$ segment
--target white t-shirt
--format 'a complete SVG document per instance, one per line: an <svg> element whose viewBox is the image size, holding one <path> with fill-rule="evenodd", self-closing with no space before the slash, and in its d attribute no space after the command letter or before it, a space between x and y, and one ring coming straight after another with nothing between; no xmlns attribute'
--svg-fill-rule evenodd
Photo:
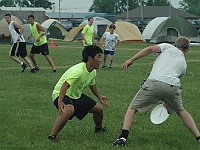
<svg viewBox="0 0 200 150"><path fill-rule="evenodd" d="M119 39L118 35L116 33L110 34L110 32L106 32L103 34L103 38L105 38L105 50L109 51L113 51L116 50L112 48L116 45L116 41L120 40Z"/></svg>
<svg viewBox="0 0 200 150"><path fill-rule="evenodd" d="M164 43L157 45L160 47L161 51L160 56L159 54L155 61L156 62L154 62L152 70L148 79L153 79L167 83L171 85L178 86L180 86L180 79L186 72L187 65L185 59L183 52L171 44Z"/></svg>
<svg viewBox="0 0 200 150"><path fill-rule="evenodd" d="M17 43L18 34L15 29L13 23L15 21L11 21L9 24L9 31L11 34L13 43ZM22 34L19 42L25 42L25 39L24 38ZM20 32L20 31L18 28L19 32Z"/></svg>

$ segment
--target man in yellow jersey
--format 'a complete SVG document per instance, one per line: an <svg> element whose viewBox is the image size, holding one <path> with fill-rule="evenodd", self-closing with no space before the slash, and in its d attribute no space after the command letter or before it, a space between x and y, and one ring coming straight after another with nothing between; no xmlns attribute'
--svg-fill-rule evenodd
<svg viewBox="0 0 200 150"><path fill-rule="evenodd" d="M89 19L88 17L88 23L83 29L82 34L84 48L86 46L92 45L96 45L96 44L94 36L94 27L92 25L94 20L91 16Z"/></svg>
<svg viewBox="0 0 200 150"><path fill-rule="evenodd" d="M39 71L39 67L34 56L36 54L42 53L42 56L43 54L51 66L54 73L55 71L56 73L56 67L55 69L54 63L52 59L49 55L48 44L47 45L47 40L45 36L46 31L45 30L40 24L34 21L34 17L33 15L29 15L28 18L30 25L31 34L28 36L28 40L33 36L35 39L36 40L34 44L31 49L30 54L31 55L29 55L35 67L35 70L38 71Z"/></svg>
<svg viewBox="0 0 200 150"><path fill-rule="evenodd" d="M66 71L61 77L57 83L52 93L52 97L54 104L59 111L59 114L54 124L50 135L48 139L54 142L56 140L56 136L60 130L64 127L68 120L71 120L75 116L80 120L84 118L88 113L93 113L93 119L95 124L95 128L94 130L96 133L101 132L105 132L105 128L102 127L103 113L103 107L87 95L83 94L83 90L88 86L89 86L91 90L98 99L103 106L108 106L107 99L106 97L101 95L98 91L95 83L96 69L99 69L100 66L102 53L103 53L101 48L97 46L86 46L82 52L82 62L73 66Z"/></svg>

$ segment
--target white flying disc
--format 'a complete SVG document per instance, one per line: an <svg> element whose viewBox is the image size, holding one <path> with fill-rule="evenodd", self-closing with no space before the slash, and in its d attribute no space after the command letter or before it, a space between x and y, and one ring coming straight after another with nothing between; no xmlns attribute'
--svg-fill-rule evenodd
<svg viewBox="0 0 200 150"><path fill-rule="evenodd" d="M150 117L151 122L155 124L160 124L167 120L167 119L169 116L169 115L166 108L162 105L164 104L160 104L156 106L152 111Z"/></svg>

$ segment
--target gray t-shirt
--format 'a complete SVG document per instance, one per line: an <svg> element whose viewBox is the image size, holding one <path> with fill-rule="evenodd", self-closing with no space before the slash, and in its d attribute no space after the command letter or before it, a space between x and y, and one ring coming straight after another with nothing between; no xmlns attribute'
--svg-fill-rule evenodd
<svg viewBox="0 0 200 150"><path fill-rule="evenodd" d="M103 34L103 38L105 38L105 50L112 51L116 50L114 49L112 48L115 47L116 43L116 41L120 40L119 39L118 35L115 33L111 34L110 32L106 32Z"/></svg>

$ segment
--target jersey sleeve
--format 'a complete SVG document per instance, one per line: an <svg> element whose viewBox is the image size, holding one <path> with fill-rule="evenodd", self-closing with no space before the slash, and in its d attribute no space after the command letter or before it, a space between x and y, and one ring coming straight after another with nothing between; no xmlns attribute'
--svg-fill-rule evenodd
<svg viewBox="0 0 200 150"><path fill-rule="evenodd" d="M81 73L79 71L75 70L71 70L71 72L69 72L69 73L65 79L65 81L69 83L69 85L72 85L81 75Z"/></svg>
<svg viewBox="0 0 200 150"><path fill-rule="evenodd" d="M169 48L170 48L174 47L170 44L166 43L161 43L163 44L158 44L159 48L160 46L161 52L161 53L165 50Z"/></svg>
<svg viewBox="0 0 200 150"><path fill-rule="evenodd" d="M87 26L85 26L82 31L83 34L87 32Z"/></svg>
<svg viewBox="0 0 200 150"><path fill-rule="evenodd" d="M116 33L116 38L115 36L116 41L119 41L119 37Z"/></svg>

